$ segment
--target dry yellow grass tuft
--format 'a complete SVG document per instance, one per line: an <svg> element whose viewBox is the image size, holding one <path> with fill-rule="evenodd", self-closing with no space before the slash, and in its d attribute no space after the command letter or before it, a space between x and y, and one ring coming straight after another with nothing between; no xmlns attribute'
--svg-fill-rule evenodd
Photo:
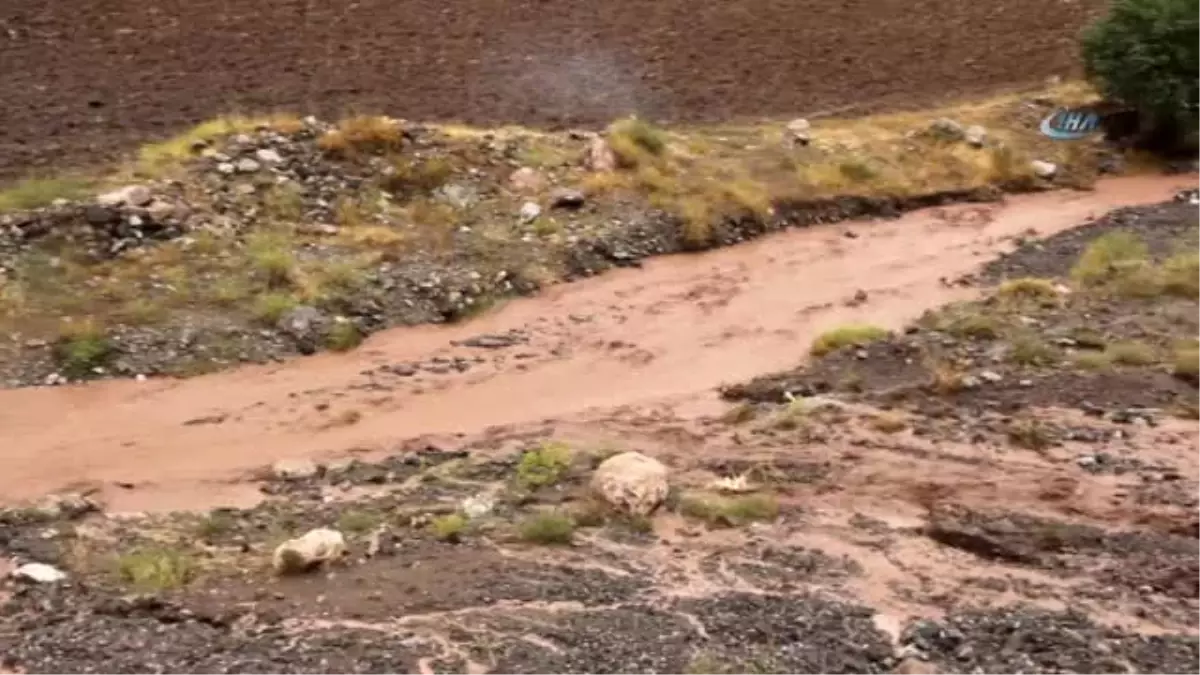
<svg viewBox="0 0 1200 675"><path fill-rule="evenodd" d="M400 122L389 117L360 115L344 119L333 129L325 133L318 141L318 146L325 152L335 156L348 157L357 154L381 154L401 150L404 138L404 129Z"/></svg>

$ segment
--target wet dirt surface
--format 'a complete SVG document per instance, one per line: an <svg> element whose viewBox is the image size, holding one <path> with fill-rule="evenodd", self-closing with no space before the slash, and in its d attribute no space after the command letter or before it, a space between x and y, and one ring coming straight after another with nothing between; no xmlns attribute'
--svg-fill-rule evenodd
<svg viewBox="0 0 1200 675"><path fill-rule="evenodd" d="M922 310L989 306L998 291L955 285L1033 225L1049 236L1123 203L1169 199L1174 181L1123 181L1102 185L1098 193L1023 197L964 227L954 211L795 233L703 256L665 259L510 306L467 327L382 334L359 352L177 383L105 384L76 389L4 391L18 441L4 461L15 494L32 496L73 483L105 509L76 498L0 512L1 557L54 564L70 575L58 584L0 586L0 668L29 672L857 672L1188 672L1199 667L1196 424L1169 409L1141 407L1138 389L1115 389L1092 408L1073 410L1059 392L1080 375L1065 360L1041 367L1038 381L988 403L1020 371L989 363L1001 375L965 392L927 392L884 341L849 359L863 370L858 386L788 403L784 394L851 362L838 350L779 376L753 377L803 361L816 332L849 320L878 322L911 339L935 333ZM465 375L421 396L388 388L358 389L366 370L426 358L444 345L529 324L528 343L508 347L540 354L474 383ZM594 515L586 483L592 467L615 450L638 450L669 465L674 492L644 523ZM306 577L277 578L267 569L275 543L323 524L346 532L347 555ZM1195 334L1195 299L1159 296L1121 306L1145 328L1143 339ZM741 492L774 505L767 515L717 520L688 506L719 478L745 477L722 498L737 501ZM533 488L521 482L522 459L553 438L571 449L570 465L552 483ZM1057 331L1096 307L1091 290L1049 306L1021 305L1042 331ZM527 538L524 523L546 512L572 514L570 542L542 545ZM1152 204L1128 215L1189 237L1197 211ZM491 505L451 541L436 533L435 519L485 496ZM1120 376L1161 375L1173 404L1196 396L1157 361L1117 368ZM33 425L46 396L78 398L70 428ZM1034 269L1060 246L1084 247L1066 233L1007 259L1010 270ZM308 476L261 470L276 458L324 458ZM127 572L149 550L165 574L149 587ZM70 450L81 466L38 467L20 456L44 458ZM1157 320L1179 302L1190 303L1192 323ZM740 381L740 400L722 403L714 386ZM866 280L840 256L878 262ZM224 502L246 507L206 513L171 512ZM158 414L137 428L119 419L141 410ZM362 410L362 420L328 426L343 410ZM651 356L624 360L616 340ZM1118 324L1104 323L1106 340L1124 339ZM868 301L846 306L860 287ZM1067 264L1039 273L1061 278ZM724 299L698 308L697 296ZM894 399L895 389L923 393Z"/></svg>
<svg viewBox="0 0 1200 675"><path fill-rule="evenodd" d="M1076 32L1104 5L1099 2L1053 3L1013 0L984 7L945 0L838 5L766 1L696 7L693 3L632 0L600 7L587 2L518 3L481 0L460 4L368 1L158 2L151 8L128 0L109 0L85 6L20 0L0 9L0 88L7 92L6 123L0 131L0 178L10 178L39 169L97 164L140 142L229 112L382 112L410 119L546 125L604 124L628 112L665 120L726 120L747 116L809 116L824 111L857 111L1038 83L1050 76L1069 76L1077 70Z"/></svg>

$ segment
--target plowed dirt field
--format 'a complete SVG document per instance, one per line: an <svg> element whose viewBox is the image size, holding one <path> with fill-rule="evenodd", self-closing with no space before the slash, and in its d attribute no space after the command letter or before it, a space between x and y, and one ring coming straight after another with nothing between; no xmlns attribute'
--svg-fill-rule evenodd
<svg viewBox="0 0 1200 675"><path fill-rule="evenodd" d="M0 180L49 169L102 162L140 141L230 111L384 112L411 119L542 125L595 125L632 111L663 120L701 121L890 108L1016 86L1076 71L1076 33L1104 4L1098 0L1014 0L980 3L951 0L748 0L702 3L679 0L560 1L552 2L392 0L156 0L96 0L89 2L18 0L0 5L0 106Z"/></svg>

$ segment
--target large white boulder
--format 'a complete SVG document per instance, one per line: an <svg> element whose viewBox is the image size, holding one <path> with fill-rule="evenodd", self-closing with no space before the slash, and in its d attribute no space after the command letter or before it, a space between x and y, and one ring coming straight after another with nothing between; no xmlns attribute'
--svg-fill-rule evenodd
<svg viewBox="0 0 1200 675"><path fill-rule="evenodd" d="M300 537L289 540L279 545L274 551L273 562L275 571L279 574L295 574L310 571L327 562L339 559L344 555L346 548L344 536L339 531L328 528L319 528L310 531Z"/></svg>
<svg viewBox="0 0 1200 675"><path fill-rule="evenodd" d="M648 515L666 499L669 487L667 467L657 460L636 452L624 452L603 461L596 470L591 481L592 488L612 507L627 514L643 516Z"/></svg>

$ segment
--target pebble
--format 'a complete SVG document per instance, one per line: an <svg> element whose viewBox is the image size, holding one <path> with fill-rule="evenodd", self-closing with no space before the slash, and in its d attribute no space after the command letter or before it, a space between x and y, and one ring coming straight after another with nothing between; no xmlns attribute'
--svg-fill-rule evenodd
<svg viewBox="0 0 1200 675"><path fill-rule="evenodd" d="M259 161L268 164L279 164L284 160L276 150L269 148L262 148L256 151L255 155Z"/></svg>
<svg viewBox="0 0 1200 675"><path fill-rule="evenodd" d="M243 158L238 160L235 166L236 170L241 173L252 173L256 172L261 168L261 164L256 160L249 158Z"/></svg>
<svg viewBox="0 0 1200 675"><path fill-rule="evenodd" d="M1050 162L1039 160L1034 160L1030 162L1030 167L1034 174L1040 178L1047 179L1053 178L1058 173L1058 168L1056 164Z"/></svg>
<svg viewBox="0 0 1200 675"><path fill-rule="evenodd" d="M541 208L537 203L531 202L526 202L520 207L519 216L523 222L531 222L540 216L541 212Z"/></svg>

